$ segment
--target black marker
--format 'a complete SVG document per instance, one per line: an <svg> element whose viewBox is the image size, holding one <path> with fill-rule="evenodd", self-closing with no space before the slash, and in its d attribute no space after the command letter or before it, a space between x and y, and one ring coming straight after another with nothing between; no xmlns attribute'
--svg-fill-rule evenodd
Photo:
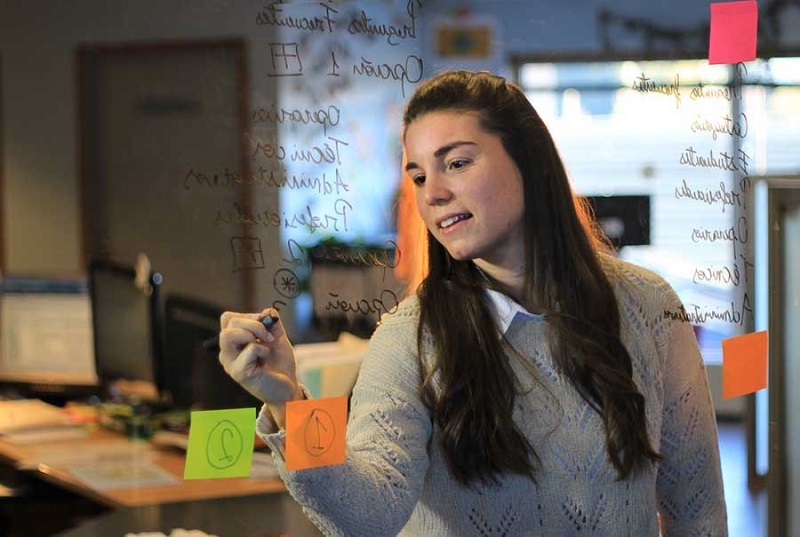
<svg viewBox="0 0 800 537"><path fill-rule="evenodd" d="M268 331L270 330L278 323L279 319L277 316L268 315L258 319ZM217 335L204 341L202 344L205 349L219 349L219 335Z"/></svg>

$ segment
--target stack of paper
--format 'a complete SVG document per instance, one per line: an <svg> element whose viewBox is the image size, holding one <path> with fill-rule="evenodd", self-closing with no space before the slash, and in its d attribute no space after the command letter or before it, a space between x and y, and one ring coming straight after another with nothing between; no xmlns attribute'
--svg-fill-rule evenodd
<svg viewBox="0 0 800 537"><path fill-rule="evenodd" d="M16 443L28 443L78 437L85 435L85 429L75 424L69 415L60 408L37 399L21 399L0 401L0 434L5 441Z"/></svg>

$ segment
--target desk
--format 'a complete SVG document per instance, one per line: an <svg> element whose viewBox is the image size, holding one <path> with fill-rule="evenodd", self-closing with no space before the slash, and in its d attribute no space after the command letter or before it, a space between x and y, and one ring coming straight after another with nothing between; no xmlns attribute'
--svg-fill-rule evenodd
<svg viewBox="0 0 800 537"><path fill-rule="evenodd" d="M319 535L286 491L280 479L238 478L182 480L185 457L184 451L171 448L157 448L141 441L132 441L115 432L99 429L84 438L54 441L49 443L21 445L0 440L0 460L11 467L109 508L114 511L86 524L93 524L102 531L96 535L124 534L130 531L162 531L168 534L172 528L199 529L213 534L205 518L198 518L196 513L214 514L235 525L236 521L230 518L235 512L237 521L248 520L247 528L274 527L276 532L284 532L287 525L284 519L288 516L299 529L291 535ZM129 448L139 446L146 451L152 462L179 478L176 484L105 490L93 489L72 475L66 466L58 462L57 454L78 454L100 449ZM227 535L231 532L218 530L220 535ZM88 528L86 535L95 535ZM270 522L264 527L266 517ZM190 527L194 519L199 521ZM257 535L252 531L245 535ZM163 521L164 527L157 526Z"/></svg>

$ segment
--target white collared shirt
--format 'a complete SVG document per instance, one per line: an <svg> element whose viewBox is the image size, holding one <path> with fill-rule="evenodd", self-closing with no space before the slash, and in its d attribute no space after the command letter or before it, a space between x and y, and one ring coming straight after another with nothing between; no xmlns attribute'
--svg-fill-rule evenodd
<svg viewBox="0 0 800 537"><path fill-rule="evenodd" d="M531 319L545 320L545 316L540 314L534 314L529 312L521 305L506 295L500 292L491 289L487 289L487 293L489 301L495 312L497 324L501 334L505 334L514 318L518 314L523 315Z"/></svg>

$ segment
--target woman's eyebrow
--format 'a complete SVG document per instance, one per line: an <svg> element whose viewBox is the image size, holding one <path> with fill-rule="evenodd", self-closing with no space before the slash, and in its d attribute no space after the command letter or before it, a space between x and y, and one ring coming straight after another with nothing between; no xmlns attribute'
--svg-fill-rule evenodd
<svg viewBox="0 0 800 537"><path fill-rule="evenodd" d="M468 141L455 141L439 148L435 151L434 151L433 155L435 158L439 158L454 149L461 146L466 145L478 145L474 142ZM419 167L418 163L412 162L408 162L405 167L406 171Z"/></svg>

